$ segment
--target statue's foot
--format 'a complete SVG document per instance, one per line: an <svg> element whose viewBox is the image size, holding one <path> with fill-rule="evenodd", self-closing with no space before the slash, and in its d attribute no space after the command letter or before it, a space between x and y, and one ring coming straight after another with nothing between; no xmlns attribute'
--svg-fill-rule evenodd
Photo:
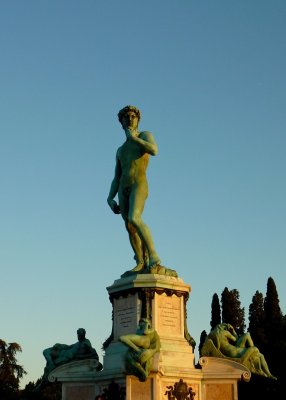
<svg viewBox="0 0 286 400"><path fill-rule="evenodd" d="M145 375L141 375L140 377L139 375L139 381L142 382L146 382L147 378Z"/></svg>
<svg viewBox="0 0 286 400"><path fill-rule="evenodd" d="M139 262L133 269L132 269L128 271L127 271L121 275L121 278L126 277L132 275L134 275L143 271L145 266L144 261Z"/></svg>
<svg viewBox="0 0 286 400"><path fill-rule="evenodd" d="M156 266L160 266L161 260L159 259L150 259L148 267L149 269Z"/></svg>
<svg viewBox="0 0 286 400"><path fill-rule="evenodd" d="M130 272L141 272L144 268L144 261L142 261L138 263Z"/></svg>
<svg viewBox="0 0 286 400"><path fill-rule="evenodd" d="M156 274L168 276L178 277L178 275L176 271L160 265L160 260L150 265L149 266L149 273L154 274Z"/></svg>
<svg viewBox="0 0 286 400"><path fill-rule="evenodd" d="M150 265L148 269L149 269L149 273L154 274L166 275L165 274L166 268L164 266L160 265L160 261L159 263L157 263Z"/></svg>
<svg viewBox="0 0 286 400"><path fill-rule="evenodd" d="M146 382L146 381L148 377L148 375L147 371L145 371L142 367L143 371L139 370L138 373L138 375L137 375L139 379L140 382Z"/></svg>
<svg viewBox="0 0 286 400"><path fill-rule="evenodd" d="M276 377L271 374L267 377L274 380L277 380L277 377Z"/></svg>

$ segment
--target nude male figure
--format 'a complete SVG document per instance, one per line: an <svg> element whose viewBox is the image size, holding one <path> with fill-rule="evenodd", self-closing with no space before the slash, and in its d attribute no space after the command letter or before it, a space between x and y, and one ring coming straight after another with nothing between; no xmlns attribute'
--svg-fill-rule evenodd
<svg viewBox="0 0 286 400"><path fill-rule="evenodd" d="M161 344L160 343L160 339L158 333L152 328L149 320L145 318L141 318L139 322L139 326L137 330L136 334L131 334L120 336L119 340L126 345L129 349L125 360L127 369L133 374L139 378L139 380L143 382L147 380L151 367L153 357L156 353L160 351Z"/></svg>
<svg viewBox="0 0 286 400"><path fill-rule="evenodd" d="M43 353L47 363L45 368L42 382L39 384L38 389L48 381L48 376L51 371L60 365L73 361L76 361L86 359L96 359L98 363L97 369L98 371L102 369L102 364L98 361L99 359L98 355L96 351L92 346L90 341L85 337L86 333L85 328L79 328L77 331L78 342L71 345L57 343L53 346L44 350Z"/></svg>
<svg viewBox="0 0 286 400"><path fill-rule="evenodd" d="M146 172L150 156L155 156L158 152L157 145L151 133L147 131L139 132L138 127L141 115L139 110L133 106L127 106L118 112L118 117L126 136L126 140L121 147L117 150L116 157L115 175L112 183L107 201L113 212L117 214L121 213L124 222L129 235L129 240L135 254L136 265L131 271L136 272L144 270L149 270L153 266L160 264L160 259L155 249L151 233L147 225L143 221L141 217L148 194L148 185L146 176ZM119 206L114 199L118 193Z"/></svg>

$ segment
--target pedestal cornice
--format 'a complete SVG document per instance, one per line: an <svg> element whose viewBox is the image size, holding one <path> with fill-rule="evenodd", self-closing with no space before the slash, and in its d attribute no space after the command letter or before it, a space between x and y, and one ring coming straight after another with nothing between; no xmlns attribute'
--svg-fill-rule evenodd
<svg viewBox="0 0 286 400"><path fill-rule="evenodd" d="M113 285L107 287L108 292L110 296L110 300L122 296L124 297L130 294L139 293L143 291L147 291L150 293L154 293L161 294L165 293L169 296L175 295L179 297L184 296L186 301L188 299L191 289L190 285L184 283L182 279L169 276L165 276L157 274L139 274L122 278L114 281Z"/></svg>

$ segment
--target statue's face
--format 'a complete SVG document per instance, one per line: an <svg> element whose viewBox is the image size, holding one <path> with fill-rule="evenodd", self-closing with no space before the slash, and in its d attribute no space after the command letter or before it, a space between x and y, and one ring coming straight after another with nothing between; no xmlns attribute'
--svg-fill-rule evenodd
<svg viewBox="0 0 286 400"><path fill-rule="evenodd" d="M148 335L146 334L150 333L151 329L150 324L148 321L144 320L140 320L139 323L139 331L140 331L142 335Z"/></svg>
<svg viewBox="0 0 286 400"><path fill-rule="evenodd" d="M137 128L138 124L138 119L137 115L134 111L130 110L123 115L122 121L122 125L124 129L129 129L133 130Z"/></svg>

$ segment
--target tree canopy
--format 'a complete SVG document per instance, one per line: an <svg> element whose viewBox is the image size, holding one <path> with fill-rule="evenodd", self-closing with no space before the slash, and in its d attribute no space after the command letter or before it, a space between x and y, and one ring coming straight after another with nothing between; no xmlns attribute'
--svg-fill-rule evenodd
<svg viewBox="0 0 286 400"><path fill-rule="evenodd" d="M211 329L214 329L216 325L220 324L221 322L221 309L218 295L216 292L213 296L212 300L211 309L211 322L210 320Z"/></svg>
<svg viewBox="0 0 286 400"><path fill-rule="evenodd" d="M245 312L241 305L239 291L236 289L229 290L226 286L221 294L222 316L222 322L230 323L234 328L239 335L243 333L245 329Z"/></svg>
<svg viewBox="0 0 286 400"><path fill-rule="evenodd" d="M249 321L248 330L253 340L254 344L265 357L271 372L278 378L278 382L262 377L252 376L250 383L239 382L239 400L252 400L257 397L261 400L268 400L274 398L283 398L286 390L286 370L285 366L286 352L286 315L283 315L279 303L279 299L275 283L272 277L268 277L267 286L265 298L257 289L253 296L251 304L249 306ZM239 293L237 289L229 290L226 286L221 294L221 301L220 303L216 292L213 296L211 306L211 317L210 324L212 330L220 321L220 310L222 322L230 323L240 336L245 330L245 316L244 309L241 305ZM206 335L206 331L202 331L200 347L201 347Z"/></svg>
<svg viewBox="0 0 286 400"><path fill-rule="evenodd" d="M0 339L0 399L11 400L16 399L19 388L19 384L20 380L26 372L22 366L17 363L16 354L22 351L21 346L17 343L9 343L7 344L4 340Z"/></svg>

